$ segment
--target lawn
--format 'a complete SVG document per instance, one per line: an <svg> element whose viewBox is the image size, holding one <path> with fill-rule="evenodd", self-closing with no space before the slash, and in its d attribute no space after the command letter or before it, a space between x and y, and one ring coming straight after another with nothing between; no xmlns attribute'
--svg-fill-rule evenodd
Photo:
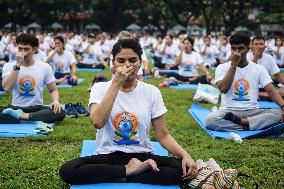
<svg viewBox="0 0 284 189"><path fill-rule="evenodd" d="M188 107L192 104L192 91L188 90L173 90L166 87L161 90L168 112L166 116L168 129L175 139L191 154L194 159L200 159L207 160L213 157L223 168L235 168L240 172L248 174L255 180L259 181L262 189L279 189L284 188L284 139L255 139L245 140L241 145L229 140L214 140L204 132L187 112ZM66 184L61 181L58 175L58 168L66 161L79 156L80 151L83 139L95 139L95 130L91 125L88 117L81 117L79 118L67 118L62 122L57 124L55 130L50 135L42 137L14 138L9 139L3 138L0 139L0 189L56 189L69 188ZM89 96L87 90L88 82L93 78L96 73L79 73L79 77L86 78L84 83L71 89L60 89L60 103L81 102L87 107ZM253 188L253 183L251 179L240 177L239 182L243 188ZM11 102L11 96L8 94L0 96L0 105L6 105ZM157 86L163 79L150 79L145 81ZM46 105L50 102L47 91L45 91L44 97ZM110 73L105 70L104 74L110 77Z"/></svg>

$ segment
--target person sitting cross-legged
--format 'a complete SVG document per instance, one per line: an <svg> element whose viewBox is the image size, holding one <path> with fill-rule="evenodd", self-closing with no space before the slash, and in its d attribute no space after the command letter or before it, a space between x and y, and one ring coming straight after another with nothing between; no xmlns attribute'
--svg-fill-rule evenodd
<svg viewBox="0 0 284 189"><path fill-rule="evenodd" d="M67 162L61 167L59 172L62 180L69 184L92 184L106 182L132 182L161 185L176 185L195 176L197 172L197 166L191 157L174 139L169 133L166 127L165 116L166 111L160 91L155 87L149 84L137 80L137 74L142 62L141 56L143 52L139 42L133 39L126 39L117 41L112 50L114 78L110 81L97 83L93 85L89 100L90 116L92 123L97 129L96 142L98 147L96 151L96 155L77 158ZM155 136L163 147L180 158L162 156L154 155L152 146L150 142L149 133L151 128L153 128Z"/></svg>
<svg viewBox="0 0 284 189"><path fill-rule="evenodd" d="M55 83L55 79L51 67L47 64L33 58L33 56L38 45L38 41L35 35L29 34L22 34L17 37L16 41L18 46L18 52L16 55L16 61L4 65L2 74L3 82L2 84L5 91L12 91L12 104L7 107L0 107L0 124L11 124L29 121L39 121L47 123L51 123L64 120L65 113L61 108L59 101L59 94ZM43 90L46 84L52 100L51 106L43 106Z"/></svg>
<svg viewBox="0 0 284 189"><path fill-rule="evenodd" d="M216 70L215 77L215 84L217 84L222 94L221 105L220 110L210 113L206 119L205 122L207 128L212 130L223 131L246 130L259 130L264 129L281 122L284 115L284 102L279 94L272 84L272 80L268 73L263 66L254 63L246 59L246 55L249 50L250 38L246 36L236 34L236 35L231 36L230 41L232 52L231 57L231 61L219 65ZM259 90L259 86L264 88L270 96L282 109L260 109L257 102Z"/></svg>

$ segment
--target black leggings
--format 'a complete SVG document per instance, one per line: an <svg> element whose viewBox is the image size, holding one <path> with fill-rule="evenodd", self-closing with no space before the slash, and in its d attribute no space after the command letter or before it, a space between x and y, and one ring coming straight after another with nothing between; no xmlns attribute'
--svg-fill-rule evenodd
<svg viewBox="0 0 284 189"><path fill-rule="evenodd" d="M92 64L90 64L78 63L77 66L77 68L92 68L101 69L105 69L105 66L102 64L96 64L96 65L94 68Z"/></svg>
<svg viewBox="0 0 284 189"><path fill-rule="evenodd" d="M42 121L46 123L53 123L58 121L62 121L65 117L66 114L64 110L62 108L60 113L54 113L50 107L46 106L39 105L33 106L23 107L13 106L11 105L7 107L0 107L0 112L7 108L17 109L21 109L26 113L30 113L28 122L29 121ZM11 124L20 123L21 121L9 115L7 115L0 113L0 124Z"/></svg>
<svg viewBox="0 0 284 189"><path fill-rule="evenodd" d="M156 67L161 69L165 69L166 66L167 65L160 62L157 62L153 65ZM178 70L178 66L174 66L176 67L172 67L171 70Z"/></svg>
<svg viewBox="0 0 284 189"><path fill-rule="evenodd" d="M173 77L180 81L185 82L187 82L191 84L196 84L200 83L205 84L209 84L206 78L206 76L202 75L204 76L199 76L196 80L189 82L189 78L191 77L188 77L182 76L177 73L173 72L169 72L171 73L167 73L167 77Z"/></svg>
<svg viewBox="0 0 284 189"><path fill-rule="evenodd" d="M176 185L182 183L182 165L180 159L163 156L159 156L146 153L133 153L116 152L109 154L105 154L83 157L77 158L67 162L60 167L59 173L62 180L69 184L92 184L106 182L121 182L121 178L126 180L123 182L132 182L148 184L165 185ZM136 158L142 161L149 159L153 159L157 164L160 171L156 172L152 170L148 170L138 175L126 177L126 170L125 166L132 158Z"/></svg>

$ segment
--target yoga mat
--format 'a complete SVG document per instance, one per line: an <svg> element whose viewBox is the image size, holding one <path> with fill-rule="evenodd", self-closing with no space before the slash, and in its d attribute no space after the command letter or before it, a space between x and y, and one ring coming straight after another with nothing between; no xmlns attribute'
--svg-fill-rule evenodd
<svg viewBox="0 0 284 189"><path fill-rule="evenodd" d="M198 86L197 84L179 84L175 86L170 86L170 88L175 89L191 89L196 90Z"/></svg>
<svg viewBox="0 0 284 189"><path fill-rule="evenodd" d="M71 88L74 86L72 85L64 84L60 84L56 86L58 87L56 88ZM77 85L81 84L84 80L83 78L78 78Z"/></svg>
<svg viewBox="0 0 284 189"><path fill-rule="evenodd" d="M7 93L4 91L0 91L0 95L3 95Z"/></svg>
<svg viewBox="0 0 284 189"><path fill-rule="evenodd" d="M171 72L178 73L178 70L165 70L159 69L159 72L162 73L170 73Z"/></svg>
<svg viewBox="0 0 284 189"><path fill-rule="evenodd" d="M177 185L171 185L167 186L146 184L136 183L101 183L97 184L76 185L71 186L71 189L165 189L178 189L181 188ZM82 150L80 156L81 157L93 155L96 149L96 145L94 140L84 140ZM152 146L153 144L155 154L163 156L168 156L168 152L157 142L151 142Z"/></svg>
<svg viewBox="0 0 284 189"><path fill-rule="evenodd" d="M36 124L34 123L22 123L20 124L0 124L0 137L19 137L36 136L45 136L45 134L38 134L33 132L33 131L36 127Z"/></svg>
<svg viewBox="0 0 284 189"><path fill-rule="evenodd" d="M102 69L92 68L77 68L77 72L99 72L104 71Z"/></svg>
<svg viewBox="0 0 284 189"><path fill-rule="evenodd" d="M211 111L208 109L195 104L192 104L191 108L188 109L188 111L192 116L198 123L202 129L206 131L211 137L215 139L222 138L227 139L231 138L230 133L232 132L225 132L209 130L205 127L205 119ZM243 138L251 138L261 136L270 136L276 138L282 137L281 136L281 132L283 132L284 130L284 123L280 123L282 124L279 124L264 130L248 131L234 131Z"/></svg>
<svg viewBox="0 0 284 189"><path fill-rule="evenodd" d="M275 102L263 101L258 101L259 107L261 109L279 109L280 108Z"/></svg>

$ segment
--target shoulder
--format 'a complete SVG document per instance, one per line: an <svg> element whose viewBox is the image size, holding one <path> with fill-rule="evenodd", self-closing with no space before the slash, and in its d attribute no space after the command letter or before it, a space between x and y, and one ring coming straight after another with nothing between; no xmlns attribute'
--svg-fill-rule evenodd
<svg viewBox="0 0 284 189"><path fill-rule="evenodd" d="M155 86L151 84L145 83L141 81L138 81L139 92L142 92L148 95L155 95L160 94L160 90Z"/></svg>
<svg viewBox="0 0 284 189"><path fill-rule="evenodd" d="M269 55L271 54L263 53L263 57L267 60L272 61L274 60L273 56Z"/></svg>
<svg viewBox="0 0 284 189"><path fill-rule="evenodd" d="M216 69L216 70L220 70L229 69L230 65L231 65L231 61L229 61L222 64L219 64Z"/></svg>
<svg viewBox="0 0 284 189"><path fill-rule="evenodd" d="M255 62L249 61L249 69L254 70L261 71L262 73L263 70L266 71L265 67L263 65L254 63Z"/></svg>
<svg viewBox="0 0 284 189"><path fill-rule="evenodd" d="M107 92L107 91L110 86L112 82L112 80L105 82L100 82L94 83L93 88L92 86L92 90L98 91L98 90L103 92Z"/></svg>

